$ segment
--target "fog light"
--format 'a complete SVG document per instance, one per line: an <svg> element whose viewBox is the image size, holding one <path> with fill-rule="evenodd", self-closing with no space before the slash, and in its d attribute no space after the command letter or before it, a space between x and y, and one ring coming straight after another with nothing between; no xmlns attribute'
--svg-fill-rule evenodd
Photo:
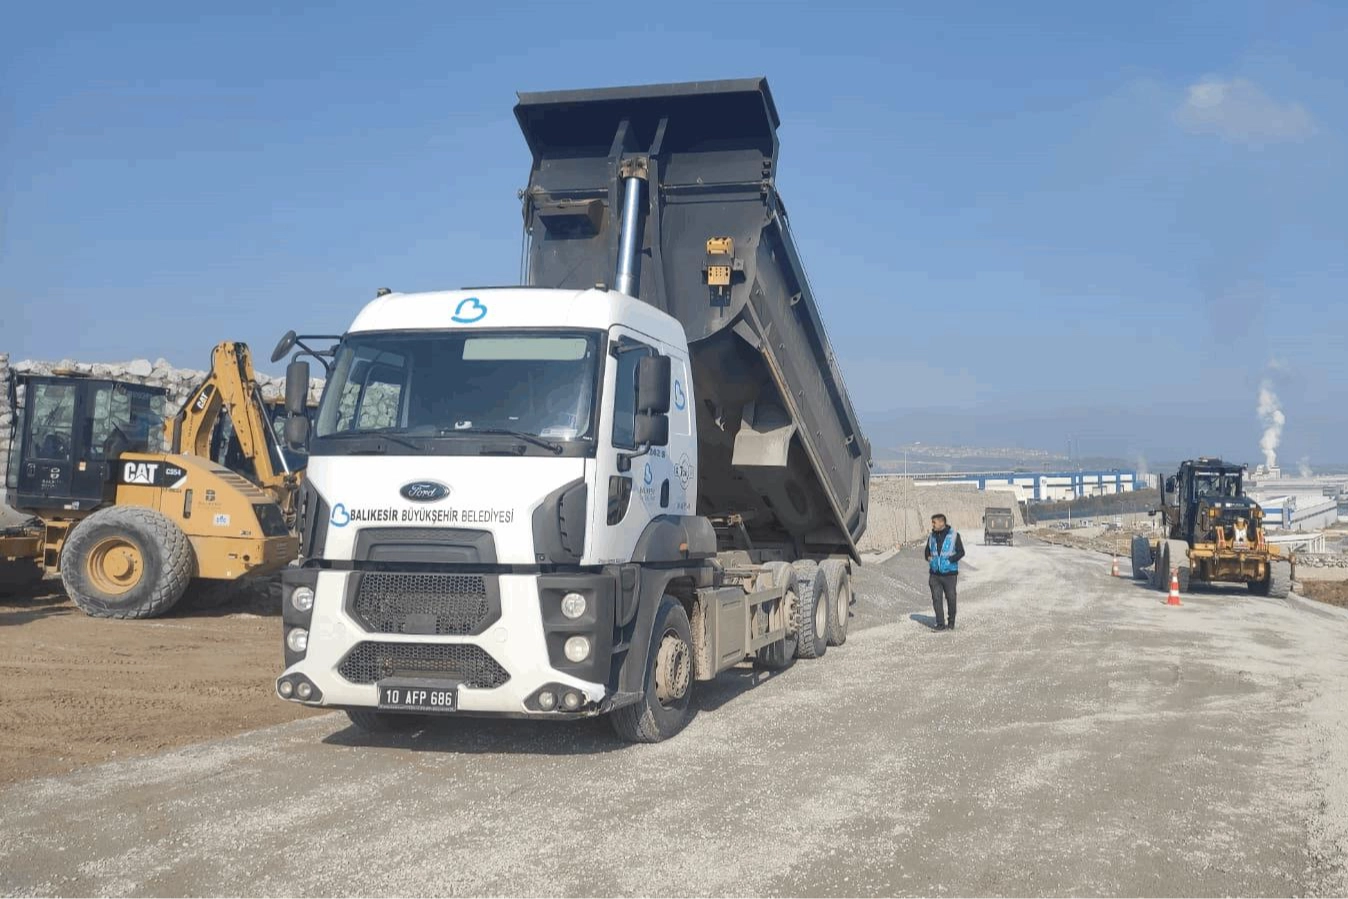
<svg viewBox="0 0 1348 899"><path fill-rule="evenodd" d="M307 700L313 695L313 689L310 683L306 682L301 682L296 689L296 694L300 700Z"/></svg>
<svg viewBox="0 0 1348 899"><path fill-rule="evenodd" d="M299 586L291 593L291 603L294 608L301 612L308 612L313 608L314 600L314 591L310 588L306 586Z"/></svg>
<svg viewBox="0 0 1348 899"><path fill-rule="evenodd" d="M581 594L572 592L566 594L561 601L561 609L564 615L570 619L576 619L582 616L585 612L587 608L587 599Z"/></svg>
<svg viewBox="0 0 1348 899"><path fill-rule="evenodd" d="M302 628L294 628L289 631L286 636L286 645L292 652L301 653L307 651L308 631Z"/></svg>
<svg viewBox="0 0 1348 899"><path fill-rule="evenodd" d="M570 662L577 663L583 661L589 656L591 647L588 637L577 635L567 639L564 645L564 653Z"/></svg>
<svg viewBox="0 0 1348 899"><path fill-rule="evenodd" d="M537 699L539 707L544 711L550 711L556 707L557 700L555 694L550 691L544 691L538 695Z"/></svg>
<svg viewBox="0 0 1348 899"><path fill-rule="evenodd" d="M281 682L278 687L279 695L284 698L290 698L294 692L294 686L291 681L286 680Z"/></svg>
<svg viewBox="0 0 1348 899"><path fill-rule="evenodd" d="M567 692L563 699L563 705L568 710L573 711L579 708L581 704L581 697L578 693L572 692Z"/></svg>

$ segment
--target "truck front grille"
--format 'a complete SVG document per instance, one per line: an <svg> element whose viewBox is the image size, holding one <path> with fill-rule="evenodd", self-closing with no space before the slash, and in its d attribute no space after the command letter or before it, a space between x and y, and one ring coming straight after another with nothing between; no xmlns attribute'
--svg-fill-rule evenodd
<svg viewBox="0 0 1348 899"><path fill-rule="evenodd" d="M367 631L392 634L465 635L480 633L500 615L489 597L487 579L481 575L455 575L432 573L406 573L366 572L361 574L351 613Z"/></svg>
<svg viewBox="0 0 1348 899"><path fill-rule="evenodd" d="M457 681L468 687L486 689L498 687L509 681L509 675L492 656L476 645L458 644L418 644L366 641L357 644L338 666L340 675L353 684L370 684L389 677L428 677Z"/></svg>

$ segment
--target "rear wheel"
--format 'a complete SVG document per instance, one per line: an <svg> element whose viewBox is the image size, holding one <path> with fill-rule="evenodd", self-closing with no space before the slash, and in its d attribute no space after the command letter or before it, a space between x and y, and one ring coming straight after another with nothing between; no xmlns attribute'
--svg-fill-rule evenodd
<svg viewBox="0 0 1348 899"><path fill-rule="evenodd" d="M796 654L798 658L815 659L824 656L828 645L829 596L824 574L819 565L812 561L800 561L795 563L797 590L797 621L798 637Z"/></svg>
<svg viewBox="0 0 1348 899"><path fill-rule="evenodd" d="M149 618L163 615L175 605L183 595L196 565L191 543L178 526L157 511L143 507L115 506L96 511L74 528L61 551L61 576L67 592L75 605L92 617L119 618Z"/></svg>
<svg viewBox="0 0 1348 899"><path fill-rule="evenodd" d="M853 594L849 571L845 562L835 559L830 559L822 563L820 568L825 578L828 614L827 637L829 645L840 646L846 642L853 598Z"/></svg>
<svg viewBox="0 0 1348 899"><path fill-rule="evenodd" d="M652 642L648 651L642 697L638 702L616 710L608 716L615 733L627 743L655 743L669 738L680 732L692 718L693 664L691 631L686 611L677 600L667 596L662 599L654 622Z"/></svg>
<svg viewBox="0 0 1348 899"><path fill-rule="evenodd" d="M353 725L359 729L368 733L391 733L412 731L424 725L425 719L418 715L383 712L367 709L346 709L346 714Z"/></svg>
<svg viewBox="0 0 1348 899"><path fill-rule="evenodd" d="M1278 598L1287 598L1291 592L1291 563L1286 561L1271 561L1268 566L1268 573L1264 580L1248 583L1248 589L1257 595Z"/></svg>

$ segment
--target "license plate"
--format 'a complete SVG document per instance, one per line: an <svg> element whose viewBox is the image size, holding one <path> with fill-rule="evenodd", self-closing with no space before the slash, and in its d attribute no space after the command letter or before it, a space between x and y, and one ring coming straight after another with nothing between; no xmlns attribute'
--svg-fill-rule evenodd
<svg viewBox="0 0 1348 899"><path fill-rule="evenodd" d="M457 686L442 686L395 684L379 684L379 708L438 712L455 711L457 702Z"/></svg>

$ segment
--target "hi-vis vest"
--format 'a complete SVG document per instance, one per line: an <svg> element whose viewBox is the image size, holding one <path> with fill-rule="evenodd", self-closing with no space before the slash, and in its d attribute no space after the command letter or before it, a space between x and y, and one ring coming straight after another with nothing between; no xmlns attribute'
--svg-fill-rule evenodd
<svg viewBox="0 0 1348 899"><path fill-rule="evenodd" d="M929 535L928 546L931 557L929 561L930 571L936 574L947 574L958 573L958 564L952 560L955 551L957 532L951 528L938 549L936 534Z"/></svg>

